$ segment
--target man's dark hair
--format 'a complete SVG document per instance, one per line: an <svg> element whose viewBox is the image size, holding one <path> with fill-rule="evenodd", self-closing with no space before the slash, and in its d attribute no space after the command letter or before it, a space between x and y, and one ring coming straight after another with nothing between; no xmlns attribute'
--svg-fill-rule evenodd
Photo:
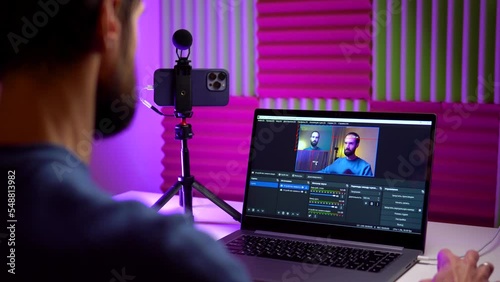
<svg viewBox="0 0 500 282"><path fill-rule="evenodd" d="M355 132L350 132L346 134L345 137L349 136L347 135L351 135L355 136L356 144L359 144L360 142L360 136Z"/></svg>
<svg viewBox="0 0 500 282"><path fill-rule="evenodd" d="M72 62L91 52L96 46L95 40L102 0L16 0L14 1L4 1L0 10L0 78L8 71L24 66L33 66L43 63L50 65L55 65ZM139 2L139 0L122 0L119 14L122 25L123 42L127 39L130 29L130 23L131 7Z"/></svg>

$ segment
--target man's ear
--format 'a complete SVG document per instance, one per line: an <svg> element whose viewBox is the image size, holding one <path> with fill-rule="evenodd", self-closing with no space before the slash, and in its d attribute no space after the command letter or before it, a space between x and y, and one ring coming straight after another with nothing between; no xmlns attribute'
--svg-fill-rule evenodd
<svg viewBox="0 0 500 282"><path fill-rule="evenodd" d="M118 17L118 11L121 4L121 0L103 0L100 9L96 35L96 45L97 49L101 52L115 48L119 43L121 32L121 24Z"/></svg>

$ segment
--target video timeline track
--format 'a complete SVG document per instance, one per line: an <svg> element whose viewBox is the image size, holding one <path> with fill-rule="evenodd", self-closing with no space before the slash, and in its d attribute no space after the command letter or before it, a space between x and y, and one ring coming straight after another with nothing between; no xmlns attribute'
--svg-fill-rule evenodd
<svg viewBox="0 0 500 282"><path fill-rule="evenodd" d="M249 190L250 197L246 209L247 213L264 216L276 216L294 219L347 225L356 227L407 232L420 232L420 222L423 215L423 209L424 189L414 188L389 187L385 186L335 182L324 179L311 179L318 176L304 174L254 171L250 175Z"/></svg>
<svg viewBox="0 0 500 282"><path fill-rule="evenodd" d="M324 183L309 180L284 178L282 174L278 174L278 177L256 176L252 176L250 182L250 186L263 188L276 189L279 199L288 199L288 201L277 201L279 207L275 213L279 215L304 217L318 219L333 217L340 218L344 217L347 191L345 187L343 188L331 187L340 185L337 183ZM290 174L286 174L287 177L296 175Z"/></svg>

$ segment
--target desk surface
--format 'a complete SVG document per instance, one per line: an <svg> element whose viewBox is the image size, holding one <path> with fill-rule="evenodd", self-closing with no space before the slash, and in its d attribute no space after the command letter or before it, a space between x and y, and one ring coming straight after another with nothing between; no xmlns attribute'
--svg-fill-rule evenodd
<svg viewBox="0 0 500 282"><path fill-rule="evenodd" d="M425 256L434 257L440 249L445 247L460 255L464 254L469 249L479 249L492 239L495 234L497 229L493 228L429 222L428 227L428 233L425 251ZM193 197L193 212L197 228L207 233L217 240L234 231L239 228L239 223L207 199L203 198ZM490 281L500 281L500 238L497 238L489 247L484 250L485 254L480 258L479 263L488 261L495 263L496 269L491 277ZM418 264L413 267L400 278L397 282L415 281L419 281L420 279L433 277L436 272L436 265L429 265ZM131 191L114 196L115 200L136 200L150 206L158 200L161 195L160 193L154 193ZM179 200L176 195L159 211L164 214L183 213L183 208L179 206ZM238 211L242 211L242 202L227 201Z"/></svg>

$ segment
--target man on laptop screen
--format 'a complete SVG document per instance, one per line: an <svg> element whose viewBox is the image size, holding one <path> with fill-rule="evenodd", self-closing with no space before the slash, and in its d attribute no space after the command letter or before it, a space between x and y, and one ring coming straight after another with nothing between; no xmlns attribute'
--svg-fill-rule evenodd
<svg viewBox="0 0 500 282"><path fill-rule="evenodd" d="M427 212L435 121L435 115L418 114L370 113L257 109L255 113L253 127L241 229L222 239L233 253L247 266L254 279L265 281L331 281L334 276L337 281L393 281L414 264L418 255L424 251L427 220ZM320 132L321 150L308 150L311 134L315 131ZM350 165L349 161L355 161L357 165Z"/></svg>
<svg viewBox="0 0 500 282"><path fill-rule="evenodd" d="M365 176L373 176L371 165L367 162L356 155L356 150L359 146L361 137L355 132L348 132L344 139L344 153L345 157L336 159L332 164L323 169L318 172L323 173L328 173L343 174Z"/></svg>

